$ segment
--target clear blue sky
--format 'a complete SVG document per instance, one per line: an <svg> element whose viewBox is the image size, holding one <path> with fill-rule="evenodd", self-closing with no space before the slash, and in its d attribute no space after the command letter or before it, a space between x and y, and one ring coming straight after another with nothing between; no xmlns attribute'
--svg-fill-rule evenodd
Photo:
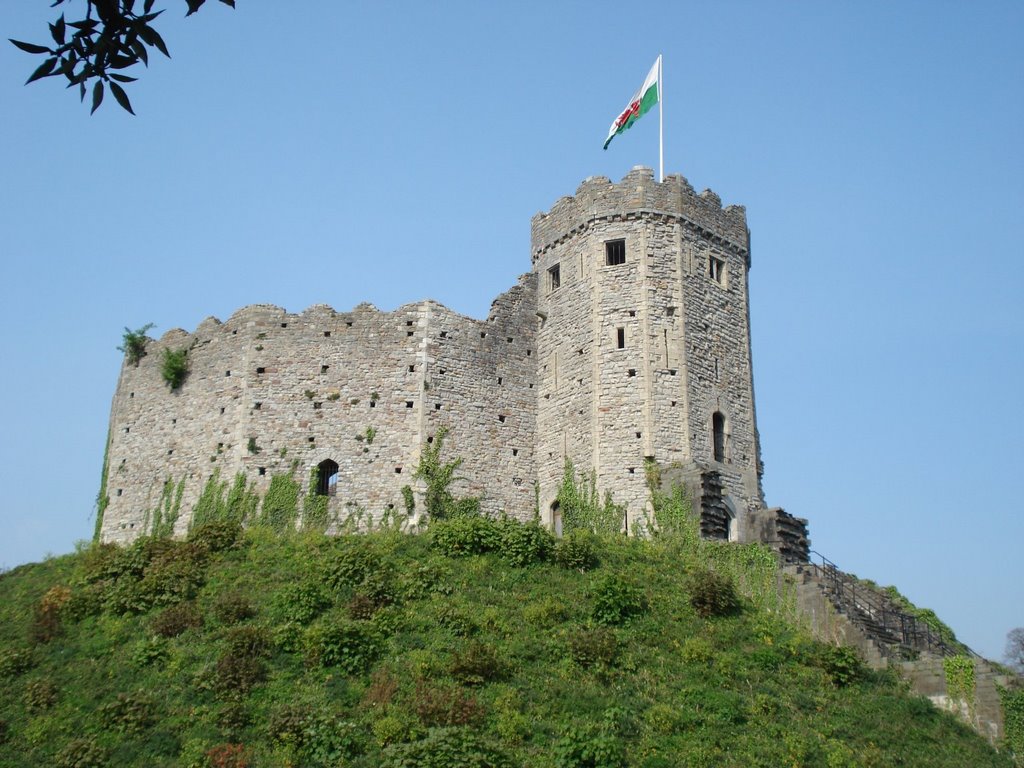
<svg viewBox="0 0 1024 768"><path fill-rule="evenodd" d="M1000 658L1007 630L1024 624L1024 498L1017 483L1024 468L1024 308L1024 4L1017 2L649 2L635 15L619 2L413 3L240 0L236 12L214 2L186 21L184 0L163 0L171 61L156 57L129 91L139 117L127 116L111 100L94 116L55 80L21 86L38 61L6 44L0 46L0 297L6 319L0 338L0 532L0 565L8 567L66 551L90 535L108 415L121 357L117 350L123 326L194 329L208 314L224 319L242 305L267 301L296 312L321 301L343 311L366 299L387 310L428 296L476 317L529 266L529 219L593 174L619 179L634 165L657 166L657 118L649 115L602 153L606 130L661 51L665 56L666 169L747 208L754 256L750 281L755 383L768 501L810 521L813 546L847 570L899 588L919 605L932 607L978 652ZM48 1L0 3L1 37L44 41Z"/></svg>

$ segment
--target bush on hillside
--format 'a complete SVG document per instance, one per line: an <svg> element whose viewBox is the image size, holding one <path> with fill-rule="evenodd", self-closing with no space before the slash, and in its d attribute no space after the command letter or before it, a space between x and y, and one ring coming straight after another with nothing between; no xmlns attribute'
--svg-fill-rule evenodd
<svg viewBox="0 0 1024 768"><path fill-rule="evenodd" d="M175 637L190 629L201 627L203 623L203 617L196 605L192 603L181 603L167 608L156 615L149 624L155 635L168 638Z"/></svg>
<svg viewBox="0 0 1024 768"><path fill-rule="evenodd" d="M641 589L629 583L616 574L610 574L598 583L593 592L594 605L592 615L597 623L605 625L619 625L625 623L634 617L646 612L648 605L645 595Z"/></svg>
<svg viewBox="0 0 1024 768"><path fill-rule="evenodd" d="M555 542L553 553L555 562L564 568L583 572L591 570L597 566L598 562L595 543L595 536L588 531L582 530L576 530L567 534Z"/></svg>
<svg viewBox="0 0 1024 768"><path fill-rule="evenodd" d="M700 617L706 618L731 615L739 610L740 602L733 580L728 576L710 569L702 568L689 575L686 582L691 605Z"/></svg>
<svg viewBox="0 0 1024 768"><path fill-rule="evenodd" d="M478 516L466 516L433 522L429 529L431 544L447 556L455 557L486 553L498 550L502 543L501 534L496 523L491 519Z"/></svg>
<svg viewBox="0 0 1024 768"><path fill-rule="evenodd" d="M510 519L501 521L498 525L500 537L500 553L503 559L513 566L522 567L546 560L554 546L554 537L547 529L534 522L524 524Z"/></svg>

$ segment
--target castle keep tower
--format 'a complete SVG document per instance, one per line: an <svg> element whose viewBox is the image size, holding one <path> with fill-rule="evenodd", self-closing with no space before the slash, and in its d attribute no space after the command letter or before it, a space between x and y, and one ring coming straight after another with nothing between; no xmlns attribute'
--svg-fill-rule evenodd
<svg viewBox="0 0 1024 768"><path fill-rule="evenodd" d="M718 520L706 520L706 533L736 539L751 537L746 524L752 514L763 508L751 365L748 292L749 236L742 206L722 207L718 196L708 190L698 195L681 175L656 183L650 169L636 167L619 185L599 176L584 181L574 197L560 199L548 213L535 216L532 223L532 265L538 276L538 362L537 453L541 503L557 526L557 509L551 510L562 474L562 456L568 456L579 469L596 471L597 486L628 506L628 525L641 526L648 493L644 470L645 458L675 469L698 488L711 482L717 494Z"/></svg>
<svg viewBox="0 0 1024 768"><path fill-rule="evenodd" d="M803 522L763 504L751 365L748 289L749 236L743 207L726 206L709 190L698 195L681 175L656 184L651 169L639 167L617 184L596 176L532 220L532 270L495 301L486 320L468 319L428 299L384 313L367 304L343 313L318 304L297 315L267 304L241 308L224 323L209 317L191 334L177 328L148 343L143 358L123 364L112 406L105 481L107 503L99 529L102 540L125 542L157 530L185 534L202 494L212 483L239 484L262 497L276 478L290 477L300 496L324 495L330 518L372 524L415 503L416 515L423 511L423 485L414 476L423 445L447 429L446 456L463 458L457 494L480 496L483 513L529 519L536 513L557 531L561 525L556 500L566 457L582 473L595 472L598 491L627 506L627 530L641 534L649 516L645 461L654 460L667 480L685 482L701 515L702 533L711 538L771 542L789 559L802 559L807 546ZM160 373L164 351L188 349L189 374L179 388L169 389ZM296 525L303 525L300 497Z"/></svg>

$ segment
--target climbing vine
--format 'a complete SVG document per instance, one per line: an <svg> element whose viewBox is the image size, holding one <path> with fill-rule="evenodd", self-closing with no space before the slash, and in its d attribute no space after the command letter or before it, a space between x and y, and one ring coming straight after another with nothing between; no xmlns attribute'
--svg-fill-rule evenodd
<svg viewBox="0 0 1024 768"><path fill-rule="evenodd" d="M326 531L330 523L328 508L329 496L316 494L319 478L319 467L312 467L310 471L307 490L303 505L302 528L306 530L314 530L322 533Z"/></svg>
<svg viewBox="0 0 1024 768"><path fill-rule="evenodd" d="M432 442L425 443L422 448L419 462L413 477L426 483L425 503L426 511L430 519L442 519L475 515L479 513L479 498L471 497L458 499L452 494L450 486L457 479L455 474L463 460L459 457L447 462L442 462L441 455L448 430L442 426L436 433Z"/></svg>
<svg viewBox="0 0 1024 768"><path fill-rule="evenodd" d="M998 687L1004 718L1004 746L1013 757L1018 765L1024 765L1024 688L1009 689Z"/></svg>
<svg viewBox="0 0 1024 768"><path fill-rule="evenodd" d="M563 533L567 534L575 530L586 530L598 533L612 534L621 532L625 518L626 510L625 505L615 504L610 493L606 493L602 502L597 488L595 471L589 476L582 474L577 478L572 461L567 456L564 464L563 479L557 495L557 499L562 518Z"/></svg>
<svg viewBox="0 0 1024 768"><path fill-rule="evenodd" d="M143 529L155 538L170 538L174 532L174 527L179 516L185 481L184 477L175 485L173 478L168 477L164 484L160 500L154 510L147 510L144 516Z"/></svg>
<svg viewBox="0 0 1024 768"><path fill-rule="evenodd" d="M102 466L101 482L96 499L96 519L94 528L93 541L98 543L100 539L105 511L109 503L109 497L107 493L107 477L109 465L110 433L108 429Z"/></svg>
<svg viewBox="0 0 1024 768"><path fill-rule="evenodd" d="M196 504L190 525L190 530L209 522L216 521L232 522L239 525L245 522L252 522L255 518L260 499L253 484L248 482L244 473L240 472L236 473L230 492L227 487L227 481L221 481L218 467L208 479Z"/></svg>
<svg viewBox="0 0 1024 768"><path fill-rule="evenodd" d="M975 710L975 666L973 661L970 657L963 655L959 655L944 658L943 663L948 698L954 702L966 702L969 717L973 722Z"/></svg>
<svg viewBox="0 0 1024 768"><path fill-rule="evenodd" d="M298 499L300 491L299 483L295 480L291 472L287 474L277 474L272 476L269 488L263 500L259 523L275 531L280 533L294 529L298 514Z"/></svg>

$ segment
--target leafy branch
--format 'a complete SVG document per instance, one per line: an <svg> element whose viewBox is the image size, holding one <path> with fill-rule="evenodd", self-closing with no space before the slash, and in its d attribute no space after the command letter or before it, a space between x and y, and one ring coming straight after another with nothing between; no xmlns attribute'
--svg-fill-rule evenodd
<svg viewBox="0 0 1024 768"><path fill-rule="evenodd" d="M53 45L43 45L10 39L11 43L26 53L47 56L29 77L26 84L48 77L64 76L70 88L78 85L81 101L85 99L88 83L92 82L92 114L102 103L107 89L121 107L134 115L128 96L121 84L131 83L138 79L120 72L141 62L148 67L148 48L154 48L169 58L167 46L151 23L162 14L164 10L152 11L155 0L86 0L86 18L68 22L63 12L55 22L48 25ZM185 0L188 7L186 17L199 10L206 0ZM51 6L63 5L71 0L55 0ZM236 0L219 0L234 8ZM141 1L142 13L135 11Z"/></svg>

